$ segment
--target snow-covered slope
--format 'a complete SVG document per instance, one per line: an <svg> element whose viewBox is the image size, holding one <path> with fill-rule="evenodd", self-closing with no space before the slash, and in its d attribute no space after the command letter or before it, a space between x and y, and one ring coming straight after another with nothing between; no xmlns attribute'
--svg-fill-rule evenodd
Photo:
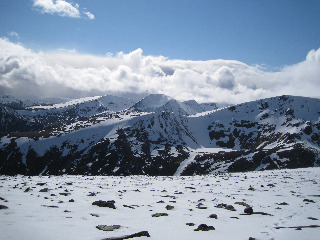
<svg viewBox="0 0 320 240"><path fill-rule="evenodd" d="M1 239L48 240L62 239L67 240L83 240L126 239L122 237L146 230L150 237L143 236L129 239L146 240L165 240L225 239L232 240L245 239L272 239L283 240L302 239L315 240L319 239L319 210L320 206L319 191L320 168L305 168L307 169L284 170L183 177L161 177L139 176L118 177L112 176L73 176L69 175L55 176L1 176L0 183L1 187L0 196L0 217ZM104 201L112 201L114 208L102 207L91 204L99 200ZM100 225L106 225L112 230L111 226L118 225L111 231L103 231L96 227ZM212 227L202 231L195 231L202 224Z"/></svg>
<svg viewBox="0 0 320 240"><path fill-rule="evenodd" d="M177 174L188 175L224 172L319 166L320 152L320 100L311 98L288 96L275 97L241 104L219 109L213 104L199 104L193 101L181 102L161 94L152 94L136 103L128 99L109 96L99 97L50 109L6 111L12 119L22 119L30 129L5 130L4 126L11 123L3 120L1 144L0 173L13 174L19 173L38 174L95 174L124 175L132 174L171 175Z"/></svg>

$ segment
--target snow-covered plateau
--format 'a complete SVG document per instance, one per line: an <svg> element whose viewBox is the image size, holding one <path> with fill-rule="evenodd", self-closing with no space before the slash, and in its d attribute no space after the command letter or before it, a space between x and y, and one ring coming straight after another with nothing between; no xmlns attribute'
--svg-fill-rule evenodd
<svg viewBox="0 0 320 240"><path fill-rule="evenodd" d="M132 176L81 176L77 175L45 176L11 176L1 175L0 180L0 239L13 240L54 240L58 239L71 240L91 240L114 239L150 239L159 240L218 239L239 240L258 239L291 240L299 239L318 240L320 233L320 168L302 168L294 169L271 170L241 173L226 173L213 175L181 177L177 176L168 177Z"/></svg>

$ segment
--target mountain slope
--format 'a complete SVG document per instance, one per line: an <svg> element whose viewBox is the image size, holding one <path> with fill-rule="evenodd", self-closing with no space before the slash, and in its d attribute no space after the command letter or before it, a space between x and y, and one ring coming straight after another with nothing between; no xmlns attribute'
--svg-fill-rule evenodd
<svg viewBox="0 0 320 240"><path fill-rule="evenodd" d="M31 125L37 123L39 129L42 123L44 127L36 132L19 132L10 133L1 138L0 159L0 174L15 174L19 173L35 175L42 174L91 174L124 175L137 174L160 175L183 175L204 174L233 171L241 171L318 166L320 157L320 100L311 98L288 96L275 97L236 105L217 110L215 104L199 104L193 101L180 102L164 95L157 94L148 96L135 104L130 100L111 96L99 97L83 102L76 102L60 108L37 110L12 110L11 116L21 117Z"/></svg>

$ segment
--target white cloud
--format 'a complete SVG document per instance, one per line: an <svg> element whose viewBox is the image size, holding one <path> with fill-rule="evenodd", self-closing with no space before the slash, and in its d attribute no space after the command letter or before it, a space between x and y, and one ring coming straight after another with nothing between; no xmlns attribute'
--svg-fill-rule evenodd
<svg viewBox="0 0 320 240"><path fill-rule="evenodd" d="M0 93L25 94L31 94L51 96L77 97L96 94L111 94L132 93L136 94L153 93L163 93L180 100L194 99L200 102L213 102L236 103L285 94L308 96L312 97L318 96L320 69L320 49L310 51L304 61L290 66L285 67L276 72L270 72L258 66L249 66L241 62L228 60L193 61L177 60L170 60L162 56L144 56L142 50L138 49L129 53L108 54L104 57L80 54L73 50L62 50L54 52L35 52L20 45L11 42L7 39L0 38L0 89Z"/></svg>
<svg viewBox="0 0 320 240"><path fill-rule="evenodd" d="M92 13L88 12L83 12L90 20L94 20L95 18L95 17Z"/></svg>
<svg viewBox="0 0 320 240"><path fill-rule="evenodd" d="M8 35L13 38L19 39L19 34L17 32L11 31L11 33L10 31Z"/></svg>
<svg viewBox="0 0 320 240"><path fill-rule="evenodd" d="M43 14L45 13L52 14L58 14L59 16L66 17L77 18L81 18L82 16L81 12L79 10L79 4L75 3L74 5L70 3L65 0L33 0L33 7L37 10ZM94 15L88 11L84 11L83 14L85 14L87 18L91 19L92 20L94 19Z"/></svg>

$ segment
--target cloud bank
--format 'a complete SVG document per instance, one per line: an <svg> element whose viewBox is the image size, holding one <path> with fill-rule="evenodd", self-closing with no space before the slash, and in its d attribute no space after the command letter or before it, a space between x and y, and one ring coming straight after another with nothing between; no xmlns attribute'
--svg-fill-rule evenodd
<svg viewBox="0 0 320 240"><path fill-rule="evenodd" d="M276 72L270 72L258 66L250 66L242 62L231 60L188 61L184 60L171 60L161 56L144 56L141 48L126 54L121 52L116 55L108 54L102 57L90 55L80 54L75 51L35 52L21 45L11 42L7 39L0 38L0 94L26 94L56 97L80 97L96 95L113 94L117 95L134 93L135 94L162 93L180 100L188 100L193 99L199 102L237 103L286 94L315 97L319 97L320 69L320 49L310 51L307 55L305 60L299 63L284 67Z"/></svg>
<svg viewBox="0 0 320 240"><path fill-rule="evenodd" d="M43 14L45 13L50 14L56 14L63 17L80 18L84 17L85 15L88 19L93 20L95 16L91 13L87 11L82 11L82 14L79 10L79 5L77 4L72 4L64 0L33 0L33 6L35 9Z"/></svg>

